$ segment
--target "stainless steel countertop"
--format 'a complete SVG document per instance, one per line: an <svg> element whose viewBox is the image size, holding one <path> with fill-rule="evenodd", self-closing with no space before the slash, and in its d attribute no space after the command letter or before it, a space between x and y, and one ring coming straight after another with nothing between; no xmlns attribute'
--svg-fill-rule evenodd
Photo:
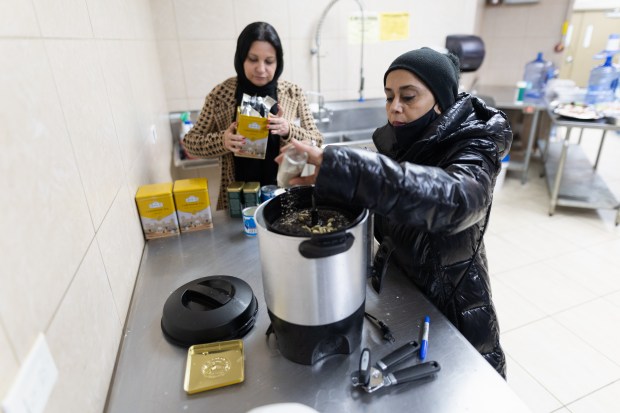
<svg viewBox="0 0 620 413"><path fill-rule="evenodd" d="M386 275L383 291L378 295L369 287L367 291L366 311L388 323L397 341L388 345L382 340L380 332L366 320L364 326L362 346L371 348L373 362L410 340L419 340L419 329L425 315L431 318L429 345L427 360L437 360L442 370L434 377L381 389L369 395L351 385L350 374L358 368L361 349L348 356L338 355L328 357L313 366L300 365L287 360L279 354L274 336L269 339L265 335L269 322L263 295L257 239L244 235L241 220L229 218L225 212L214 212L214 229L148 241L143 256L105 411L110 412L245 412L255 407L274 403L295 402L307 405L322 413L335 412L477 412L529 412L527 408L506 383L447 320L411 283L391 267ZM185 283L209 275L229 275L239 277L250 284L259 302L259 312L255 326L244 338L245 364L245 382L188 396L183 389L187 349L172 345L164 338L160 325L163 306L170 293ZM402 363L403 367L419 362L413 358Z"/></svg>

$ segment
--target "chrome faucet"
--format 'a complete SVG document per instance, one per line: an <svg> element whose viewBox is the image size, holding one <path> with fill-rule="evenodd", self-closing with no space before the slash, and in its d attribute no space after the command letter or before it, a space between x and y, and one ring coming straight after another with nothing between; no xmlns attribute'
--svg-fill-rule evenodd
<svg viewBox="0 0 620 413"><path fill-rule="evenodd" d="M313 115L315 119L315 123L320 124L325 124L330 122L332 112L325 107L324 95L318 92L310 91L304 93L308 96L308 101L311 102L314 100L313 97L316 97L317 103L317 109L315 112L313 105L310 105Z"/></svg>
<svg viewBox="0 0 620 413"><path fill-rule="evenodd" d="M330 10L339 0L332 0L324 10L320 18L315 34L315 47L310 50L311 54L316 54L317 58L317 86L318 94L321 95L320 51L321 44L320 37L321 29L326 16ZM364 67L363 63L364 41L364 9L361 0L355 0L360 9L361 15L361 41L360 64L360 77L359 98L359 102L364 101Z"/></svg>

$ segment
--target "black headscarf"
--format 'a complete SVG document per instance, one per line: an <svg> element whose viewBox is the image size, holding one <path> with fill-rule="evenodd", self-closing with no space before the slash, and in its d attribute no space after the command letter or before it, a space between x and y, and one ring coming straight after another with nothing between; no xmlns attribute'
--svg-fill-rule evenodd
<svg viewBox="0 0 620 413"><path fill-rule="evenodd" d="M280 39L275 29L270 24L263 22L254 22L245 27L238 38L234 61L238 81L235 95L237 107L241 104L243 93L253 96L269 96L277 101L277 82L283 70L283 51ZM277 166L273 159L279 154L280 142L280 136L269 133L266 155L264 160L240 157L235 157L235 179L239 181L258 181L263 185L276 184ZM256 41L266 41L274 47L276 54L277 64L273 79L267 84L263 86L257 86L247 79L244 70L244 64L252 44ZM279 108L275 104L271 109L271 113L277 114Z"/></svg>

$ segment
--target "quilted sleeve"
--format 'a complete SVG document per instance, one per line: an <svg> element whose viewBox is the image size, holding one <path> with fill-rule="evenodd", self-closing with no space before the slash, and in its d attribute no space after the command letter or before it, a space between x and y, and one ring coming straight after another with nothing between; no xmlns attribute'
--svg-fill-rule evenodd
<svg viewBox="0 0 620 413"><path fill-rule="evenodd" d="M317 194L321 197L365 207L379 214L407 225L422 229L429 232L459 232L482 219L491 200L492 177L493 173L484 162L479 162L471 147L452 159L447 167L424 166L406 162L400 163L386 156L369 151L343 147L328 146L325 150L316 183Z"/></svg>

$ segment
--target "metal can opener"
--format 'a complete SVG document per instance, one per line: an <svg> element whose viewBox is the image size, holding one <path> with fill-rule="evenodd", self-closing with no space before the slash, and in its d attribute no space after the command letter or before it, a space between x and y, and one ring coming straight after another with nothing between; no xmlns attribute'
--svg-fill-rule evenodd
<svg viewBox="0 0 620 413"><path fill-rule="evenodd" d="M440 370L440 366L438 362L434 361L429 361L408 367L395 371L390 372L390 368L410 357L419 351L420 346L417 341L410 341L378 361L372 367L370 351L368 348L364 348L361 354L360 359L359 370L351 374L352 385L362 387L366 392L371 393L381 388L397 384L409 382L429 376L436 373Z"/></svg>

